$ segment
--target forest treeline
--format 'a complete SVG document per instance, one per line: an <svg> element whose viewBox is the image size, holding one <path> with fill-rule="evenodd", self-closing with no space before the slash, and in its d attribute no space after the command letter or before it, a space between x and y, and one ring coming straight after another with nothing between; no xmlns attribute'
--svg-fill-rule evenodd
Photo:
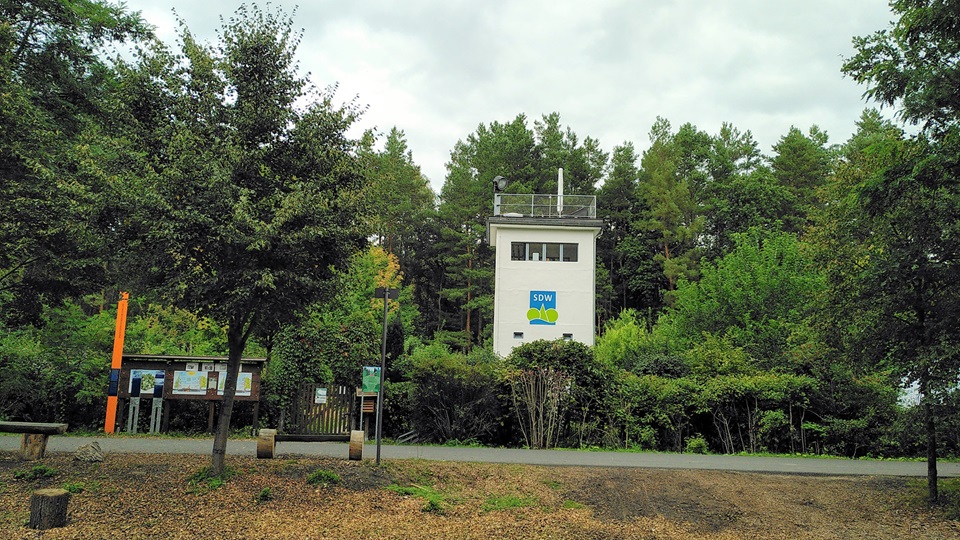
<svg viewBox="0 0 960 540"><path fill-rule="evenodd" d="M853 38L857 53L836 68L861 83L874 103L898 109L898 123L866 108L851 139L833 142L818 126L791 127L768 152L758 146L747 126L723 125L716 133L658 117L643 150L626 140L608 151L595 139L563 124L559 113L489 121L464 136L451 150L442 189L434 194L400 128L348 136L364 109L361 98L341 104L334 85L320 90L298 70L292 14L245 6L225 18L216 43L198 42L182 20L177 43L160 43L140 15L100 0L48 0L0 3L0 418L68 421L75 427L101 428L118 292L131 292L126 353L268 356L264 385L265 423L283 423L299 381L358 385L362 366L379 364L381 304L372 298L375 286L401 289L390 305L386 434L417 430L422 440L511 445L805 453L887 456L960 455L958 372L960 213L960 94L955 85L960 27L955 2L891 2L895 23L871 36ZM605 227L598 240L597 345L528 343L504 359L491 353L493 252L485 240L485 219L492 215L492 178L504 175L515 193L555 193L558 168L563 168L567 194L595 195ZM204 418L173 420L179 430L203 429Z"/></svg>

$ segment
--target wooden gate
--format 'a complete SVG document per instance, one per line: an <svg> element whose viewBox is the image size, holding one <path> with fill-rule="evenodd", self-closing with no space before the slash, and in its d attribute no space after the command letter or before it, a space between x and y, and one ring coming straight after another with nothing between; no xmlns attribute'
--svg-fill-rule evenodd
<svg viewBox="0 0 960 540"><path fill-rule="evenodd" d="M299 434L350 434L352 417L353 394L347 386L332 386L315 383L302 383L299 390L292 423L289 427L289 432Z"/></svg>

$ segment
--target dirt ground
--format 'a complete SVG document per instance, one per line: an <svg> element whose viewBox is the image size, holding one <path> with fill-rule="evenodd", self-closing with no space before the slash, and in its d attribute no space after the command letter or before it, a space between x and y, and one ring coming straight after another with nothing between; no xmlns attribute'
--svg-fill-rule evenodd
<svg viewBox="0 0 960 540"><path fill-rule="evenodd" d="M90 539L183 538L225 539L398 538L428 538L727 539L755 538L770 539L937 539L960 538L960 523L924 509L921 483L897 478L816 477L701 471L552 467L401 460L376 464L309 457L269 460L230 456L227 462L236 475L221 486L210 480L189 480L210 461L206 456L109 454L101 465L77 462L68 454L53 454L38 462L20 462L12 452L0 452L0 538ZM67 526L40 532L27 528L30 493L42 487L61 487L71 491ZM310 484L311 473L321 481Z"/></svg>

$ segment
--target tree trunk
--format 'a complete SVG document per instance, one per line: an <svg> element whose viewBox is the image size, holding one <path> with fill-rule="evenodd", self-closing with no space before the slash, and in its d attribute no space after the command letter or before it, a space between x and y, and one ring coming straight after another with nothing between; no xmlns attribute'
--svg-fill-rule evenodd
<svg viewBox="0 0 960 540"><path fill-rule="evenodd" d="M664 249L665 261L669 262L671 259L669 244L665 239L664 242ZM675 277L669 275L667 276L668 284L667 290L671 291L675 290ZM664 266L666 267L666 262Z"/></svg>
<svg viewBox="0 0 960 540"><path fill-rule="evenodd" d="M228 332L228 360L224 392L219 419L217 424L213 447L210 474L217 477L223 473L225 466L225 456L228 437L230 429L232 412L235 401L236 385L240 368L240 363L248 334L242 323L231 322Z"/></svg>
<svg viewBox="0 0 960 540"><path fill-rule="evenodd" d="M467 352L469 352L472 344L471 321L471 310L469 306L472 299L471 296L471 277L468 272L467 283L466 319L466 323L465 328L467 336ZM468 269L472 274L473 259L468 249Z"/></svg>
<svg viewBox="0 0 960 540"><path fill-rule="evenodd" d="M928 490L928 499L931 504L938 502L938 484L936 430L933 407L928 397L924 405L926 435L927 437L927 468Z"/></svg>

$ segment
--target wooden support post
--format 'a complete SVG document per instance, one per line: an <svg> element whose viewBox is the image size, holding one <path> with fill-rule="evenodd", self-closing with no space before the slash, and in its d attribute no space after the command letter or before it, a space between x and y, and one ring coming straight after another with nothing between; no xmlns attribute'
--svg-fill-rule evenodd
<svg viewBox="0 0 960 540"><path fill-rule="evenodd" d="M22 460L31 461L42 459L44 457L48 435L40 433L23 433L21 439L21 447L20 454Z"/></svg>
<svg viewBox="0 0 960 540"><path fill-rule="evenodd" d="M209 401L208 412L208 420L207 433L215 433L215 404L213 401Z"/></svg>
<svg viewBox="0 0 960 540"><path fill-rule="evenodd" d="M165 433L169 432L169 420L171 403L169 402L173 400L164 400L163 407L163 416L161 428L161 432Z"/></svg>
<svg viewBox="0 0 960 540"><path fill-rule="evenodd" d="M275 438L278 431L274 429L260 429L257 444L257 459L272 459L274 456L276 443Z"/></svg>
<svg viewBox="0 0 960 540"><path fill-rule="evenodd" d="M67 522L67 512L70 494L67 490L56 488L34 490L30 500L30 516L28 526L34 529L43 530L65 526Z"/></svg>
<svg viewBox="0 0 960 540"><path fill-rule="evenodd" d="M362 460L362 453L365 434L362 430L351 431L349 445L348 456L350 461L358 461Z"/></svg>

